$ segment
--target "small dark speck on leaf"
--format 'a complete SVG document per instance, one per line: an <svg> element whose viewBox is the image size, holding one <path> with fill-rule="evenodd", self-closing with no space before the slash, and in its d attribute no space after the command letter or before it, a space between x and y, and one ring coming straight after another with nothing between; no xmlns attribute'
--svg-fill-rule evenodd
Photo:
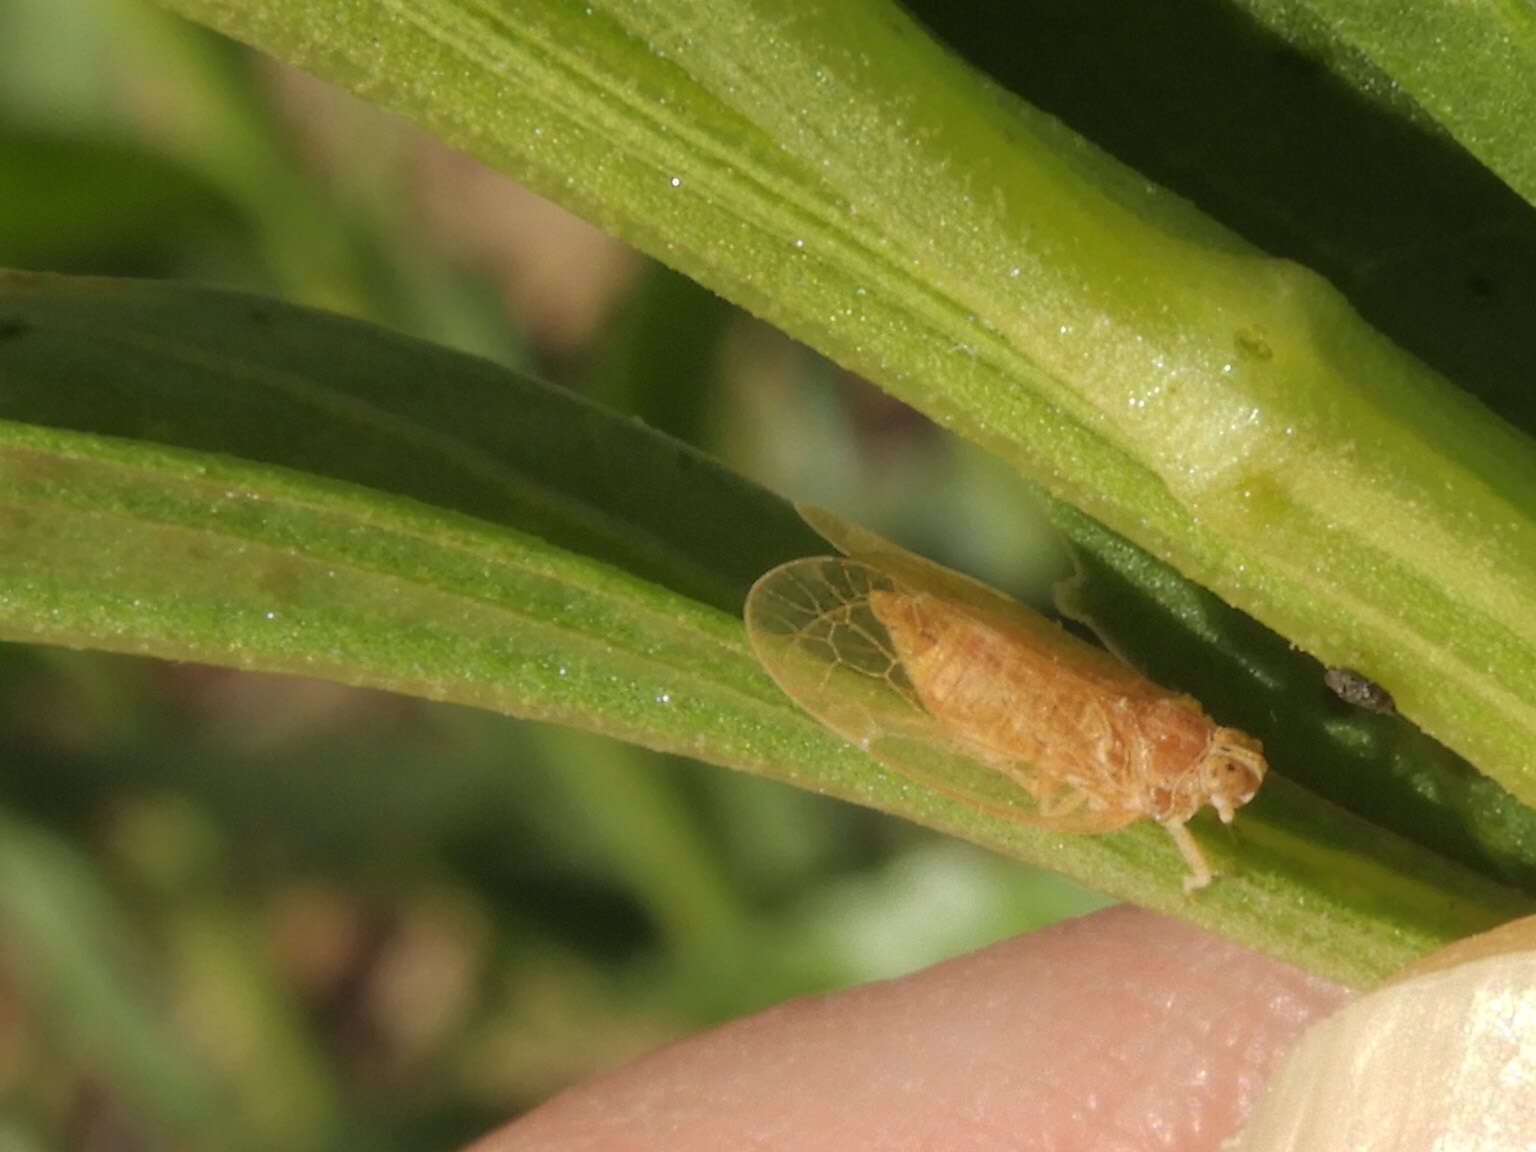
<svg viewBox="0 0 1536 1152"><path fill-rule="evenodd" d="M1380 713L1396 713L1395 703L1390 693L1380 685L1357 671L1346 667L1329 667L1325 673L1324 680L1327 686L1343 700L1353 705Z"/></svg>

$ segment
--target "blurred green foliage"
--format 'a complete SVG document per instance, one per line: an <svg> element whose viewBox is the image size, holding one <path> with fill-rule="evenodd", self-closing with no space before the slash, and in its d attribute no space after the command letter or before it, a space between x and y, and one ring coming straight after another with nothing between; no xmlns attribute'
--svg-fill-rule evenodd
<svg viewBox="0 0 1536 1152"><path fill-rule="evenodd" d="M572 733L375 693L126 658L6 646L0 653L0 1148L439 1147L467 1138L578 1079L689 1031L787 998L896 974L1103 902L1071 884L835 801ZM1042 603L1065 555L1014 476L677 275L638 262L384 116L132 0L15 0L0 9L0 266L217 281L340 310L552 377L699 445L764 484L893 524L911 541ZM559 314L541 296L551 282L574 282L584 294ZM548 250L538 242L563 228L571 241ZM480 250L463 235L497 237Z"/></svg>

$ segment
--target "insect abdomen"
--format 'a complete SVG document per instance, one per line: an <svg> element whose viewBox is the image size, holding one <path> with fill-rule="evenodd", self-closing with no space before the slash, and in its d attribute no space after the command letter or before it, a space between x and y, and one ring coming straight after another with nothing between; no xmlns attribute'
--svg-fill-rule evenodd
<svg viewBox="0 0 1536 1152"><path fill-rule="evenodd" d="M1043 777L1082 788L1108 806L1145 811L1152 792L1177 793L1214 727L1193 702L1143 679L1118 676L1110 683L1099 682L1097 661L1079 669L1072 660L1079 642L1062 632L1051 650L996 629L931 597L883 594L871 598L871 607L888 632L899 661L924 706L956 736L993 763L1026 764ZM1186 807L1183 796L1173 796L1173 807Z"/></svg>

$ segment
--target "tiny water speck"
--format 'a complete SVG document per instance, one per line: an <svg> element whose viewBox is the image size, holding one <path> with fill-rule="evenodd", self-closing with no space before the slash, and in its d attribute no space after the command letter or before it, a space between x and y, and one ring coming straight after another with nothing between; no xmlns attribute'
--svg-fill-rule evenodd
<svg viewBox="0 0 1536 1152"><path fill-rule="evenodd" d="M1260 360L1267 360L1273 357L1273 351L1266 338L1265 330L1260 325L1239 330L1235 334L1235 342L1240 352L1250 355Z"/></svg>

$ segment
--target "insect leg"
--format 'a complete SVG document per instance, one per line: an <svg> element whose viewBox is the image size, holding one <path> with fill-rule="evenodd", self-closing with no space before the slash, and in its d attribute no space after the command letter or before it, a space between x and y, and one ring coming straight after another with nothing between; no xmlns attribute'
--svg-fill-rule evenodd
<svg viewBox="0 0 1536 1152"><path fill-rule="evenodd" d="M1186 894L1202 889L1211 882L1213 875L1202 852L1185 825L1184 821L1166 823L1162 825L1171 835L1183 858L1190 868L1192 874L1183 879L1183 888Z"/></svg>

